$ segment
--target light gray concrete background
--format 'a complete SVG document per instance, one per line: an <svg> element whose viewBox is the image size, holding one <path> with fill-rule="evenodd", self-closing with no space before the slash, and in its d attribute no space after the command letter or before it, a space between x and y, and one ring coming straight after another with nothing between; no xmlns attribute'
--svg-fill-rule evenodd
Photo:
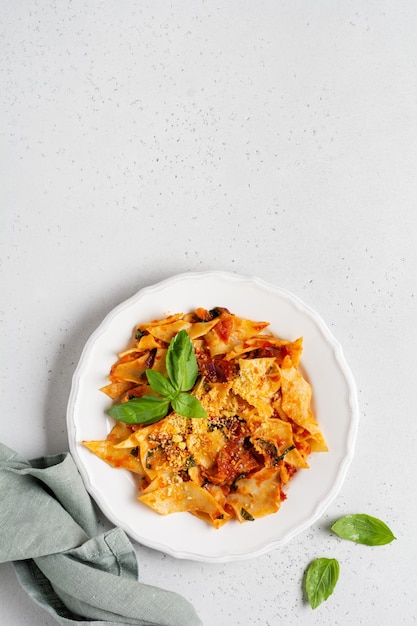
<svg viewBox="0 0 417 626"><path fill-rule="evenodd" d="M210 564L178 560L136 544L142 581L183 593L194 605L206 626L345 625L415 624L417 612L415 582L417 512L415 494L416 459L417 245L417 9L414 0L293 1L80 1L2 0L0 49L1 163L1 401L0 440L29 458L68 450L65 415L72 375L87 337L114 306L145 286L180 272L217 269L256 276L294 293L319 312L342 345L358 386L361 418L355 457L342 489L322 519L283 548L245 562ZM338 540L326 530L333 519L350 512L365 512L386 520L398 539L387 547L369 548ZM0 566L0 622L9 625L51 626L55 622L25 596L9 564ZM306 603L302 588L304 569L318 555L339 558L341 575L332 598L313 612Z"/></svg>

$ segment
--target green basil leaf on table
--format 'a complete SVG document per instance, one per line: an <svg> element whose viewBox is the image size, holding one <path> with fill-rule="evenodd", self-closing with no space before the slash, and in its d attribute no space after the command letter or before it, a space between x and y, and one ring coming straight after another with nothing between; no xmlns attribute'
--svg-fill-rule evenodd
<svg viewBox="0 0 417 626"><path fill-rule="evenodd" d="M362 544L370 546L375 546L388 544L396 538L388 526L384 522L377 518L364 514L347 515L341 518L334 523L331 528L339 537Z"/></svg>
<svg viewBox="0 0 417 626"><path fill-rule="evenodd" d="M339 575L339 563L336 559L318 558L313 561L308 567L306 576L305 585L307 596L312 609L316 608L332 594L336 585Z"/></svg>

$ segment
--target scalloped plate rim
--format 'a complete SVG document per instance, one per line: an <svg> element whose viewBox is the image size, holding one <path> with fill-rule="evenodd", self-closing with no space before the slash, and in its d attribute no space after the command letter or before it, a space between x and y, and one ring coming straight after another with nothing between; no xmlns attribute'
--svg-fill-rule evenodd
<svg viewBox="0 0 417 626"><path fill-rule="evenodd" d="M125 530L130 537L148 547L165 553L176 558L210 562L229 562L258 556L283 545L308 528L323 515L325 511L340 491L353 457L359 420L359 411L356 386L352 373L347 363L341 346L329 329L321 316L312 308L288 290L275 286L255 276L219 271L202 271L181 273L144 287L112 309L104 318L85 344L73 375L71 389L67 409L67 422L70 450L85 484L87 490L108 519ZM335 360L348 388L348 401L350 412L350 422L345 443L345 453L339 464L334 482L323 498L316 503L309 515L278 539L270 540L259 546L249 550L229 551L225 549L215 554L194 550L174 548L166 542L147 538L139 533L115 513L110 503L98 495L93 476L79 455L80 445L76 438L74 411L82 377L91 351L96 342L105 334L111 324L120 314L156 293L161 292L184 281L205 280L217 280L236 284L248 284L274 296L282 298L298 309L300 313L307 315L320 332L327 346L331 348ZM219 529L216 533L221 533L223 529ZM107 376L104 370L103 379ZM280 516L280 511L274 515Z"/></svg>

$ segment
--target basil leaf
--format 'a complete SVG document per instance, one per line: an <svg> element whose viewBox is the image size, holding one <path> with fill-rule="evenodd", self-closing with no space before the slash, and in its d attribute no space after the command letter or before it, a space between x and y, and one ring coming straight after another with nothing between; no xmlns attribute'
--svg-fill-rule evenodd
<svg viewBox="0 0 417 626"><path fill-rule="evenodd" d="M187 393L179 393L172 401L172 406L175 411L179 414L185 417L194 418L206 418L207 414L205 410L198 399L194 396Z"/></svg>
<svg viewBox="0 0 417 626"><path fill-rule="evenodd" d="M151 395L147 395L139 398L134 398L124 403L115 405L109 408L107 412L110 416L119 421L129 424L151 424L156 422L165 417L168 412L170 402L166 399Z"/></svg>
<svg viewBox="0 0 417 626"><path fill-rule="evenodd" d="M155 370L147 369L146 372L147 379L151 387L154 391L167 398L170 399L177 393L174 387L167 377Z"/></svg>
<svg viewBox="0 0 417 626"><path fill-rule="evenodd" d="M166 358L166 366L169 377L176 391L189 391L193 386L196 380L198 373L198 368L196 358L192 341L185 330L183 329L172 339L168 348Z"/></svg>
<svg viewBox="0 0 417 626"><path fill-rule="evenodd" d="M332 594L339 576L339 564L336 559L318 558L311 563L307 570L305 585L307 596L312 609L316 608Z"/></svg>
<svg viewBox="0 0 417 626"><path fill-rule="evenodd" d="M370 546L384 545L389 543L396 539L389 527L382 521L377 518L364 514L354 514L352 515L347 515L341 518L334 523L331 528L339 537L362 544Z"/></svg>

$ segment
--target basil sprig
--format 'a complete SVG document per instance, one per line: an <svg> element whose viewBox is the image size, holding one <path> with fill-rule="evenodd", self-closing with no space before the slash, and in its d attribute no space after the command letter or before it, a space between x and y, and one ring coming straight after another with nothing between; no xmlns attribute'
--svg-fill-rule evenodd
<svg viewBox="0 0 417 626"><path fill-rule="evenodd" d="M366 514L351 514L343 517L336 521L330 528L340 537L361 544L372 546L386 545L391 542L396 538L388 526L384 522L379 519Z"/></svg>
<svg viewBox="0 0 417 626"><path fill-rule="evenodd" d="M339 563L336 559L322 558L316 558L309 566L307 570L305 585L307 596L312 609L316 608L332 594L336 585L339 575Z"/></svg>
<svg viewBox="0 0 417 626"><path fill-rule="evenodd" d="M181 330L171 341L168 348L166 358L166 366L168 377L155 370L147 369L146 376L151 389L160 395L147 395L114 405L107 410L108 414L116 420L129 424L140 424L147 425L155 423L167 415L171 407L177 413L185 417L194 418L207 418L207 413L197 398L189 393L196 381L198 374L197 362L192 341L185 330Z"/></svg>
<svg viewBox="0 0 417 626"><path fill-rule="evenodd" d="M194 386L198 373L198 368L193 345L191 340L185 330L181 330L174 338L171 342L168 349L166 359L166 369L173 386L178 391L185 392L190 390Z"/></svg>

